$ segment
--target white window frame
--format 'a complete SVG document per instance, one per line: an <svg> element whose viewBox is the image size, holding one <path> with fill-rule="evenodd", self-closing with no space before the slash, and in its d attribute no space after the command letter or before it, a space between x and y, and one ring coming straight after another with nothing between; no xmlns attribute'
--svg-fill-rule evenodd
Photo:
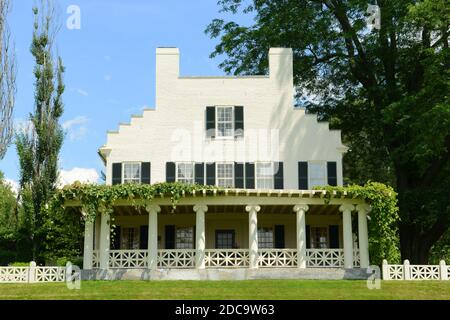
<svg viewBox="0 0 450 320"><path fill-rule="evenodd" d="M311 165L315 165L319 164L323 166L324 168L324 183L320 185L324 186L327 185L328 174L327 169L327 161L308 161L308 187L311 191L315 186L319 186L312 183L312 177L311 172L312 174Z"/></svg>
<svg viewBox="0 0 450 320"><path fill-rule="evenodd" d="M236 107L232 106L220 105L222 106L215 106L215 138L218 139L227 140L236 138L235 137L235 108ZM232 127L230 136L219 136L219 124L218 115L219 111L218 110L222 108L231 108L231 114L232 112L231 119L231 123Z"/></svg>
<svg viewBox="0 0 450 320"><path fill-rule="evenodd" d="M195 230L193 226L177 226L175 229L175 249L183 250L184 249L195 249ZM178 237L178 231L184 230L190 230L188 231L192 233L192 236L189 242L181 242L177 241L181 238L182 239L187 239L185 238ZM182 246L179 244L186 244L186 243L190 245L189 248L186 248L186 246Z"/></svg>
<svg viewBox="0 0 450 320"><path fill-rule="evenodd" d="M139 165L139 182L131 182L132 183L138 183L138 184L142 183L142 163L140 162L123 162L122 165L122 182L123 184L130 183L130 182L125 182L125 166L128 165ZM136 179L132 179L130 180L134 180Z"/></svg>
<svg viewBox="0 0 450 320"><path fill-rule="evenodd" d="M232 171L232 175L231 180L232 178L232 183L230 187L231 188L235 187L234 186L235 180L235 173L234 162L218 162L216 163L215 174L216 182L216 186L219 186L219 171L218 169L219 165L231 165ZM226 178L229 179L231 178Z"/></svg>
<svg viewBox="0 0 450 320"><path fill-rule="evenodd" d="M195 182L195 163L193 162L176 162L176 171L175 176L176 174L175 181L178 182L179 182L178 170L178 166L181 164L187 165L185 164L192 165L192 184L196 183Z"/></svg>
<svg viewBox="0 0 450 320"><path fill-rule="evenodd" d="M255 162L255 189L265 190L269 190L274 189L274 182L275 184L274 177L274 162L266 161L257 161L259 162ZM258 181L263 178L258 178L258 165L260 165L261 164L270 164L272 173L271 178L271 188L259 188L258 185ZM269 178L265 178L263 179L267 179Z"/></svg>
<svg viewBox="0 0 450 320"><path fill-rule="evenodd" d="M273 227L266 227L262 226L264 227L260 227L257 229L258 239L258 245L260 245L261 244L260 248L265 249L274 249L275 247L275 232ZM260 230L263 230L268 231L271 233L272 241L271 245L269 247L265 246L262 245L262 243L264 242L260 241Z"/></svg>

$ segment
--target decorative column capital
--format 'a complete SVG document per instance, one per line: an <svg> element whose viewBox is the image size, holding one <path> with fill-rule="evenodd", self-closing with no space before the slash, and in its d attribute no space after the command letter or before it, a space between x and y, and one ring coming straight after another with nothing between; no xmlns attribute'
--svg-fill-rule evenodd
<svg viewBox="0 0 450 320"><path fill-rule="evenodd" d="M297 204L299 205L295 205L293 209L294 212L298 212L300 211L307 212L309 210L309 206L306 204Z"/></svg>
<svg viewBox="0 0 450 320"><path fill-rule="evenodd" d="M252 205L247 205L245 209L248 212L252 212L252 211L257 213L258 212L260 211L261 207L259 205L255 205L251 204Z"/></svg>
<svg viewBox="0 0 450 320"><path fill-rule="evenodd" d="M203 204L198 204L200 205L195 205L193 208L194 212L204 212L204 213L208 211L208 206Z"/></svg>
<svg viewBox="0 0 450 320"><path fill-rule="evenodd" d="M162 210L161 209L159 205L151 204L147 204L145 207L147 212L150 213L158 213Z"/></svg>
<svg viewBox="0 0 450 320"><path fill-rule="evenodd" d="M366 214L370 212L371 210L371 206L367 204L360 204L356 206L356 210L359 212L366 213Z"/></svg>
<svg viewBox="0 0 450 320"><path fill-rule="evenodd" d="M351 212L355 210L355 206L351 204L344 204L339 207L339 211L344 212L349 211L347 212Z"/></svg>

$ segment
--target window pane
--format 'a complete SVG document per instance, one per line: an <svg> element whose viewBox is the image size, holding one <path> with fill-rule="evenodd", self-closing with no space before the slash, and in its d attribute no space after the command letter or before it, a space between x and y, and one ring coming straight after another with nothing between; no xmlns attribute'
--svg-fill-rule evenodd
<svg viewBox="0 0 450 320"><path fill-rule="evenodd" d="M220 137L226 137L233 136L233 108L231 107L218 107L217 110L217 135Z"/></svg>
<svg viewBox="0 0 450 320"><path fill-rule="evenodd" d="M123 228L122 235L122 244L121 249L129 249L127 250L139 249L139 243L137 234L138 232L137 228Z"/></svg>
<svg viewBox="0 0 450 320"><path fill-rule="evenodd" d="M193 227L184 227L182 228L177 228L176 231L176 249L194 249L194 236Z"/></svg>
<svg viewBox="0 0 450 320"><path fill-rule="evenodd" d="M261 248L273 248L273 230L269 228L259 228L258 231L258 246Z"/></svg>
<svg viewBox="0 0 450 320"><path fill-rule="evenodd" d="M217 164L217 185L221 187L233 187L234 183L233 174L233 164Z"/></svg>
<svg viewBox="0 0 450 320"><path fill-rule="evenodd" d="M322 186L326 185L326 168L324 163L309 163L310 181L310 187L312 188L316 186Z"/></svg>
<svg viewBox="0 0 450 320"><path fill-rule="evenodd" d="M138 163L125 163L124 166L124 183L140 183L141 171L140 173L141 167L142 166Z"/></svg>
<svg viewBox="0 0 450 320"><path fill-rule="evenodd" d="M177 166L178 167L177 172L178 176L177 177L177 181L182 183L193 184L194 182L194 164L192 163L178 163Z"/></svg>
<svg viewBox="0 0 450 320"><path fill-rule="evenodd" d="M328 248L328 229L325 227L314 227L312 228L311 229L311 247L314 248Z"/></svg>
<svg viewBox="0 0 450 320"><path fill-rule="evenodd" d="M256 166L256 188L259 189L273 189L274 185L273 178L274 175L273 170L273 163L268 162L266 163L257 163Z"/></svg>
<svg viewBox="0 0 450 320"><path fill-rule="evenodd" d="M234 231L232 230L226 230L224 231L217 231L216 236L217 243L216 244L216 248L219 249L232 249L234 246L233 239L234 241Z"/></svg>

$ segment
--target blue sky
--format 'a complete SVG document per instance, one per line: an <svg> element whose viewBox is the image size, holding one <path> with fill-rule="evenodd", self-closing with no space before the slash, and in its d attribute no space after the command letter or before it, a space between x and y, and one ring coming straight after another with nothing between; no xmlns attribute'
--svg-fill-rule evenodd
<svg viewBox="0 0 450 320"><path fill-rule="evenodd" d="M66 130L66 138L60 156L60 170L69 171L75 168L93 169L99 173L104 167L97 154L97 149L106 142L106 130L117 130L118 122L128 122L132 114L140 114L143 107L154 107L155 91L155 49L159 46L172 46L179 47L181 52L181 73L185 75L220 75L224 73L217 67L221 58L211 60L209 56L218 40L210 40L203 31L212 19L224 15L219 13L216 0L67 0L56 1L62 27L57 38L57 47L66 67L65 81L66 91L64 95L65 111L61 122ZM18 66L16 106L14 118L17 123L25 121L34 108L33 59L29 51L32 34L33 17L32 12L33 0L22 0L13 2L13 8L9 21L15 43ZM8 179L18 180L19 168L15 147L11 145L5 158L0 163L0 168ZM70 5L77 5L81 10L81 30L72 30L66 29L66 21L70 15L65 12ZM250 17L239 17L239 23L250 23ZM84 172L79 170L74 174L80 175Z"/></svg>

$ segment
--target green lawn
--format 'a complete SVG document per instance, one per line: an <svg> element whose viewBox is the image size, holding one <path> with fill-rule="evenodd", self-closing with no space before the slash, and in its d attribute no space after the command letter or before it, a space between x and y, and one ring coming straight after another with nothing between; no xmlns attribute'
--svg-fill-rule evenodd
<svg viewBox="0 0 450 320"><path fill-rule="evenodd" d="M0 284L0 299L138 299L168 299L172 300L195 299L234 299L238 300L259 299L289 300L304 299L418 299L450 299L450 281L412 281L406 282L382 281L380 290L368 290L365 281L356 281L344 280L336 281L328 280L324 281L310 280L255 280L251 281L114 281L84 281L81 285L81 290L69 290L64 283L30 284Z"/></svg>

